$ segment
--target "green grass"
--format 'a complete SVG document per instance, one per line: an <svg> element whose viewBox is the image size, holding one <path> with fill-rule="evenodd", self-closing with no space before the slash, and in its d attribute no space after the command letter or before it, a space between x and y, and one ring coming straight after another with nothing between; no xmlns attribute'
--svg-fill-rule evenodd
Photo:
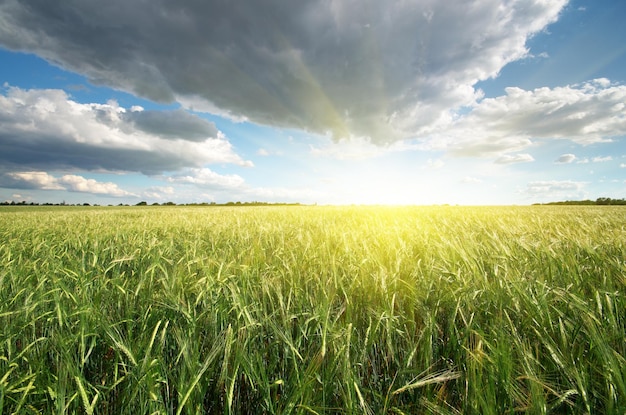
<svg viewBox="0 0 626 415"><path fill-rule="evenodd" d="M251 207L1 208L0 213L0 413L177 414L281 413L286 414L508 414L626 413L626 209L619 207L532 207L417 207L411 208L337 207Z"/></svg>

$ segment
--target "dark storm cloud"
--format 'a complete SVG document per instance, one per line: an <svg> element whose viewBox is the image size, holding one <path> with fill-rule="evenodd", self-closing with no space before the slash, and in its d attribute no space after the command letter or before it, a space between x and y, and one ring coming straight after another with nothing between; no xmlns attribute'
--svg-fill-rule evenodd
<svg viewBox="0 0 626 415"><path fill-rule="evenodd" d="M106 148L85 144L59 141L56 136L40 136L35 137L21 136L16 140L0 132L0 165L6 169L16 170L20 169L69 170L77 169L91 171L103 170L122 171L135 171L150 175L182 168L190 164L188 160L174 158L167 154L135 149Z"/></svg>
<svg viewBox="0 0 626 415"><path fill-rule="evenodd" d="M473 104L480 95L472 86L479 80L494 76L505 64L526 55L525 41L555 19L567 0L543 1L514 0L398 1L364 0L289 2L275 0L235 1L216 0L179 2L162 0L139 2L122 0L94 1L4 0L0 6L0 43L9 49L33 52L63 67L87 75L93 83L109 85L160 102L178 101L197 109L270 125L300 128L319 133L332 133L334 137L368 137L377 144L426 134L449 121L452 109ZM145 113L137 124L147 128L161 128Z"/></svg>
<svg viewBox="0 0 626 415"><path fill-rule="evenodd" d="M234 153L231 145L217 130L213 124L184 111L148 111L144 114L138 111L129 111L112 102L108 104L81 104L70 100L64 92L59 90L24 90L17 88L9 88L5 95L0 94L0 169L5 171L42 170L100 170L131 171L153 174L212 163L232 163L242 165L250 165Z"/></svg>
<svg viewBox="0 0 626 415"><path fill-rule="evenodd" d="M123 118L139 130L165 138L180 138L192 141L204 141L210 137L217 137L218 131L214 124L184 110L176 110L172 111L133 111L124 113Z"/></svg>

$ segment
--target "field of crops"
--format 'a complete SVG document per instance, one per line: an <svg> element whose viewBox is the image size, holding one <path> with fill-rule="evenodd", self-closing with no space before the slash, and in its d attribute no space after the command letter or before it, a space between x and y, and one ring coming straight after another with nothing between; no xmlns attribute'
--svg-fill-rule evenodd
<svg viewBox="0 0 626 415"><path fill-rule="evenodd" d="M420 414L588 413L621 414L626 413L626 208L620 207L291 207L29 207L0 209L0 413L86 414Z"/></svg>

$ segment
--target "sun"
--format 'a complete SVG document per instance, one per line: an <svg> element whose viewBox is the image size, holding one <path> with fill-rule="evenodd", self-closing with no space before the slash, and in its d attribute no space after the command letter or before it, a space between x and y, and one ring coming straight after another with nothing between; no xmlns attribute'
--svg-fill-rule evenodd
<svg viewBox="0 0 626 415"><path fill-rule="evenodd" d="M402 178L401 171L382 171L375 169L361 168L363 169L352 169L336 176L329 183L328 190L335 204L380 205L403 205L424 204L423 194L419 189L419 183Z"/></svg>

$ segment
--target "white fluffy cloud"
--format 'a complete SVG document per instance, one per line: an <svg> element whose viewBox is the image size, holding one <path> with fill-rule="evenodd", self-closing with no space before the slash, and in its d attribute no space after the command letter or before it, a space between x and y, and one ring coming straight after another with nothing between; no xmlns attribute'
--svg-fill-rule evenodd
<svg viewBox="0 0 626 415"><path fill-rule="evenodd" d="M87 75L92 82L118 88L160 102L178 101L195 109L269 125L299 128L322 134L329 133L336 139L365 136L375 145L426 135L450 123L457 108L475 104L482 94L473 87L477 82L495 76L508 63L528 55L526 40L555 20L568 0L458 0L448 1L422 0L362 0L290 2L267 0L228 2L214 0L181 3L164 0L153 0L147 8L143 3L113 0L102 3L73 0L59 2L6 0L0 4L0 44L11 49L33 52L65 68ZM134 123L146 131L162 127L159 119L141 116ZM511 89L509 97L519 93Z"/></svg>
<svg viewBox="0 0 626 415"><path fill-rule="evenodd" d="M530 154L524 153L516 154L511 155L507 154L500 156L495 162L498 164L513 164L517 163L530 162L534 161L534 158Z"/></svg>
<svg viewBox="0 0 626 415"><path fill-rule="evenodd" d="M205 198L211 200L217 199L234 201L238 200L251 201L269 201L298 202L313 203L320 197L321 193L305 188L298 188L298 189L278 187L253 187L247 184L243 178L237 175L223 175L215 172L207 168L192 168L164 179L173 185L191 186L191 188L202 191ZM184 195L187 191L178 186L179 192Z"/></svg>
<svg viewBox="0 0 626 415"><path fill-rule="evenodd" d="M232 163L242 165L251 165L235 153L231 145L212 123L182 110L166 111L141 111L137 108L128 111L114 102L103 104L83 104L73 101L62 90L25 90L10 86L4 95L0 95L0 163L7 169L26 168L52 170L72 168L92 170L110 170L135 171L151 174L176 170L189 166L199 166L209 163Z"/></svg>
<svg viewBox="0 0 626 415"><path fill-rule="evenodd" d="M65 188L59 184L58 180L54 177L45 172L32 171L30 172L22 172L6 173L2 184L20 188L28 188L46 190L65 190Z"/></svg>
<svg viewBox="0 0 626 415"><path fill-rule="evenodd" d="M155 186L147 188L142 194L142 197L150 199L154 199L161 200L167 197L171 198L172 196L176 194L176 190L171 186Z"/></svg>
<svg viewBox="0 0 626 415"><path fill-rule="evenodd" d="M372 158L394 151L394 147L397 151L397 146L379 146L372 143L368 138L360 138L344 139L334 142L328 140L320 146L310 145L310 153L315 156L333 158L339 160L359 160Z"/></svg>
<svg viewBox="0 0 626 415"><path fill-rule="evenodd" d="M439 132L427 141L431 148L445 150L457 155L468 156L490 156L516 152L527 148L537 139L568 139L583 145L608 141L613 137L626 135L626 85L614 85L606 79L597 79L583 84L552 88L540 88L529 91L518 88L507 88L504 96L485 99L475 106L470 113L451 123L446 129Z"/></svg>
<svg viewBox="0 0 626 415"><path fill-rule="evenodd" d="M564 180L565 181L551 180L547 180L545 181L535 181L528 183L525 191L530 197L538 199L547 199L554 201L568 199L580 199L586 197L585 188L587 183L578 181Z"/></svg>
<svg viewBox="0 0 626 415"><path fill-rule="evenodd" d="M73 192L89 193L116 197L133 196L137 195L119 188L117 184L110 182L100 182L77 175L64 175L61 177L56 177L45 172L35 171L30 172L20 172L6 173L2 179L2 185L13 187L46 190L65 190Z"/></svg>
<svg viewBox="0 0 626 415"><path fill-rule="evenodd" d="M192 184L200 187L213 188L227 188L231 189L241 187L245 182L243 178L237 175L221 175L207 168L194 168L190 169L186 169L184 172L168 177L167 181L171 183L188 184Z"/></svg>
<svg viewBox="0 0 626 415"><path fill-rule="evenodd" d="M117 184L110 182L99 182L93 179L87 179L78 175L65 175L58 179L58 181L61 185L65 186L67 190L75 192L93 193L94 194L105 195L117 197L128 196L133 196L135 195L119 188Z"/></svg>

